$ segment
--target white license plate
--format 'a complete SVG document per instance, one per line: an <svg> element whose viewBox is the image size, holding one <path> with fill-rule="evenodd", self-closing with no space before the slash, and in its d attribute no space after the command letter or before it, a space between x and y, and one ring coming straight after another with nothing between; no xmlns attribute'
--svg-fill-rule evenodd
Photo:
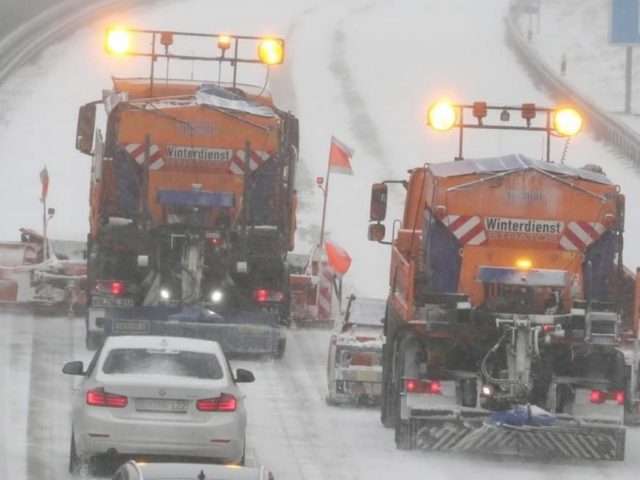
<svg viewBox="0 0 640 480"><path fill-rule="evenodd" d="M142 334L146 334L150 332L150 322L147 320L114 320L112 328L113 333L125 333Z"/></svg>
<svg viewBox="0 0 640 480"><path fill-rule="evenodd" d="M186 413L187 409L187 400L156 399L141 398L136 400L136 411L162 412Z"/></svg>
<svg viewBox="0 0 640 480"><path fill-rule="evenodd" d="M133 299L129 298L114 297L110 297L94 296L92 299L92 307L133 307L134 303Z"/></svg>

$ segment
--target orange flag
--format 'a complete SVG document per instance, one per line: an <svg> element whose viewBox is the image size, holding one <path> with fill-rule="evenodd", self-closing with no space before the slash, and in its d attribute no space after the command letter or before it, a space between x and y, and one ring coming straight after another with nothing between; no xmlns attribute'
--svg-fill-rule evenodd
<svg viewBox="0 0 640 480"><path fill-rule="evenodd" d="M49 179L48 171L46 165L40 173L40 179L42 187L42 198L46 198L48 193Z"/></svg>
<svg viewBox="0 0 640 480"><path fill-rule="evenodd" d="M354 151L334 137L332 136L331 142L329 164L329 168L330 172L353 175L353 172L350 161L354 154Z"/></svg>

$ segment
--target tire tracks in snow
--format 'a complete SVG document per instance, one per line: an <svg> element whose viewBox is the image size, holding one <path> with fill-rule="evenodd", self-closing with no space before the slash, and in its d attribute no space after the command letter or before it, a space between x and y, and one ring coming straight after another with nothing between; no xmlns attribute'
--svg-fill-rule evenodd
<svg viewBox="0 0 640 480"><path fill-rule="evenodd" d="M366 101L359 91L350 70L345 45L347 45L347 35L343 26L344 22L340 22L332 34L333 50L332 60L330 64L330 69L340 86L350 120L350 127L355 137L363 146L368 157L373 158L387 177L393 177L393 172L387 162L388 156L384 145L380 140L381 136L372 117L368 111ZM384 3L380 1L371 1L347 11L346 17L351 25L356 22L355 18L359 15L368 13Z"/></svg>

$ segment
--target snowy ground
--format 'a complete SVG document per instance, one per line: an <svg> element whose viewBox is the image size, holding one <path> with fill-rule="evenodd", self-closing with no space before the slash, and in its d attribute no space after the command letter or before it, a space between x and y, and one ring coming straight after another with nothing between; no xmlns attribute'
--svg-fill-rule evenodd
<svg viewBox="0 0 640 480"><path fill-rule="evenodd" d="M111 75L145 74L147 69L131 62L104 58L101 42L104 26L115 21L140 27L196 31L224 31L247 34L274 34L287 37L287 65L273 73L271 86L277 103L301 118L300 214L298 242L301 253L317 240L322 195L315 185L315 177L325 175L330 136L335 135L357 151L353 161L354 176L332 176L327 226L330 237L349 251L354 261L347 286L364 295L385 295L389 248L366 242L370 183L384 179L405 179L407 169L419 164L453 159L457 146L456 134L435 135L423 123L427 105L444 94L463 103L481 100L496 104L552 103L545 93L537 90L505 44L502 20L507 0L407 0L400 5L390 0L291 0L215 2L208 0L184 0L128 12L79 31L47 50L36 63L24 69L0 89L0 144L2 148L0 206L0 239L15 238L19 226L36 226L40 223L38 171L47 163L51 179L49 204L58 208L50 229L53 236L83 239L87 232L89 159L73 150L77 106L97 98ZM323 331L291 331L286 358L281 362L239 362L255 371L257 382L244 387L248 397L250 461L268 465L279 479L346 479L420 477L447 480L468 479L632 479L640 468L640 459L633 454L640 446L640 431L630 429L625 463L546 462L437 455L396 451L392 432L381 427L377 411L327 407L324 403L326 354L329 334ZM64 479L68 452L70 379L58 373L65 360L89 358L82 344L82 320L0 315L0 388L3 407L0 416L0 478ZM638 203L638 172L587 133L571 142L567 164L600 163L614 181L621 183L631 206ZM540 159L543 140L535 135L471 134L465 139L468 158L518 152ZM640 213L628 209L628 246L640 241ZM630 265L640 264L640 250L627 252ZM560 142L551 149L556 159L563 146ZM397 207L388 218L398 218Z"/></svg>

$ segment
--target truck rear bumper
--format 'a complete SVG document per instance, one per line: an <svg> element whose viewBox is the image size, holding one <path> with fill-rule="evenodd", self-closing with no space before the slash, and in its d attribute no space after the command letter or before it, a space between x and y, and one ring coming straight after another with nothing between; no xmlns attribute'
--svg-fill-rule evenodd
<svg viewBox="0 0 640 480"><path fill-rule="evenodd" d="M563 420L551 426L518 426L488 423L488 417L461 418L449 418L426 416L413 412L408 421L402 421L396 432L396 440L400 448L410 449L414 448L432 451L446 451L462 453L479 453L495 455L513 455L545 459L552 458L595 460L624 460L626 431L622 425L608 425L572 420Z"/></svg>

